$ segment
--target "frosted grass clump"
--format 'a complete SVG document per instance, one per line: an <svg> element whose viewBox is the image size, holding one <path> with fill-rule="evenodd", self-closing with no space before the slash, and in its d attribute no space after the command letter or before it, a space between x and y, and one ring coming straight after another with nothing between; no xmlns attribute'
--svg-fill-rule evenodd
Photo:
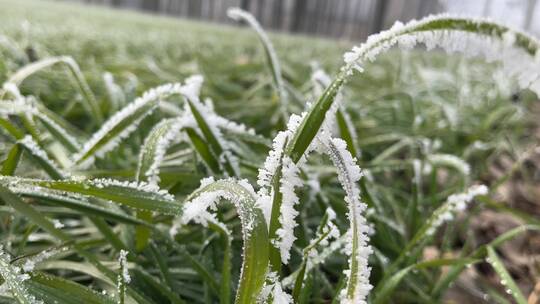
<svg viewBox="0 0 540 304"><path fill-rule="evenodd" d="M455 214L459 212L463 211L467 208L467 204L471 202L476 196L484 195L488 194L488 188L484 185L474 185L462 193L450 195L442 207L436 211L435 218L432 219L426 232L427 235L433 235L438 227L439 227L444 223L453 219Z"/></svg>
<svg viewBox="0 0 540 304"><path fill-rule="evenodd" d="M73 76L76 85L85 101L82 105L88 113L92 115L97 122L101 123L103 119L101 110L81 71L79 66L73 58L69 56L59 56L57 57L50 57L39 60L26 65L17 71L9 78L7 82L19 85L28 77L48 67L58 64L62 64L66 65Z"/></svg>

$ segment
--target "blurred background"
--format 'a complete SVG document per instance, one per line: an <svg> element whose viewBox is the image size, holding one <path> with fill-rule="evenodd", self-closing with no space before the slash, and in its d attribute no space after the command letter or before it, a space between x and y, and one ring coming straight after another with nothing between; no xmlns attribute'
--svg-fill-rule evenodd
<svg viewBox="0 0 540 304"><path fill-rule="evenodd" d="M279 31L354 40L360 40L366 38L370 34L389 27L397 20L406 21L419 18L431 14L445 12L468 15L489 17L516 27L536 33L540 33L540 21L534 18L538 12L537 0L331 0L174 0L63 0L68 1L112 6L117 8L139 10L152 13L224 23L232 22L226 15L226 8L237 6L249 11L258 19L264 28Z"/></svg>

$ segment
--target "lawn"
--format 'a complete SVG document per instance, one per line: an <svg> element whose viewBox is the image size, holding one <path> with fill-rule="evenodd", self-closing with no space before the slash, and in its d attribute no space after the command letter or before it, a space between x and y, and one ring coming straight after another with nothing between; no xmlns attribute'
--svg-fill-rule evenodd
<svg viewBox="0 0 540 304"><path fill-rule="evenodd" d="M104 8L35 0L14 1L0 0L0 217L0 303L397 303L533 303L538 296L540 239L538 122L538 60L536 39L489 21L442 17L396 27L349 51L357 43L263 32L249 14L233 10L229 14L247 26L211 24Z"/></svg>

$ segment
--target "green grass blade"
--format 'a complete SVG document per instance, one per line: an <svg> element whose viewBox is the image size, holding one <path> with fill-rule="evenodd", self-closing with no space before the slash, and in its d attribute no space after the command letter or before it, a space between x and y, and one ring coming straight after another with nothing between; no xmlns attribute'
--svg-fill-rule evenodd
<svg viewBox="0 0 540 304"><path fill-rule="evenodd" d="M373 304L387 303L393 292L399 285L404 278L412 271L427 268L438 268L443 266L454 265L464 266L465 265L469 265L473 263L479 262L479 260L471 259L436 259L423 262L408 266L400 270L387 279L379 283L377 288L377 292L372 294L373 300Z"/></svg>
<svg viewBox="0 0 540 304"><path fill-rule="evenodd" d="M0 127L1 127L11 135L14 139L19 140L23 138L25 134L21 130L8 120L8 118L0 117Z"/></svg>
<svg viewBox="0 0 540 304"><path fill-rule="evenodd" d="M117 282L118 300L118 304L125 304L126 300L126 294L127 284L129 284L131 280L128 269L127 260L127 251L120 250L119 257L119 267L120 265Z"/></svg>
<svg viewBox="0 0 540 304"><path fill-rule="evenodd" d="M207 114L201 103L195 99L188 99L187 102L201 132L208 143L216 158L219 160L223 158L223 167L228 176L238 176L239 172L232 163L232 156L229 151L225 149L224 144L225 146L224 140L218 128L212 125L205 119L205 115L203 113ZM209 115L206 115L207 118Z"/></svg>
<svg viewBox="0 0 540 304"><path fill-rule="evenodd" d="M19 163L21 158L22 152L23 151L21 145L17 144L14 144L8 153L8 154L5 160L3 161L1 171L0 173L3 175L10 176L14 175L16 169Z"/></svg>
<svg viewBox="0 0 540 304"><path fill-rule="evenodd" d="M192 145L211 172L215 174L219 173L221 171L219 162L216 158L214 154L210 149L209 146L203 138L192 128L186 128L186 132L191 141Z"/></svg>
<svg viewBox="0 0 540 304"><path fill-rule="evenodd" d="M161 122L152 129L150 133L146 138L139 155L139 159L136 176L136 181L143 181L156 184L160 181L159 176L159 168L167 149L174 139L180 132L182 128L182 119L169 119ZM147 246L151 232L148 227L138 226L135 233L136 250L140 252ZM149 222L153 219L151 211L137 211L137 217L142 220Z"/></svg>
<svg viewBox="0 0 540 304"><path fill-rule="evenodd" d="M46 189L63 191L71 193L75 195L86 195L115 202L136 209L152 211L164 214L179 215L182 210L180 204L177 203L171 195L161 190L155 186L143 183L131 183L105 179L98 179L83 181L66 180L62 181L54 181L31 179L27 179L8 177L0 177L0 183L6 185L15 189L19 187L41 187Z"/></svg>
<svg viewBox="0 0 540 304"><path fill-rule="evenodd" d="M240 279L235 300L235 303L250 304L256 302L258 296L264 284L266 277L268 265L268 246L269 246L267 225L261 210L256 205L255 194L252 189L248 189L245 184L237 182L230 179L213 182L204 186L196 191L188 197L188 201L194 204L204 203L195 200L201 196L202 194L216 192L227 193L225 197L230 200L236 208L242 223L244 247L243 252L243 259Z"/></svg>
<svg viewBox="0 0 540 304"><path fill-rule="evenodd" d="M13 188L12 191L17 194L22 196L31 198L46 202L46 203L67 208L78 211L84 214L103 218L109 220L116 221L122 223L134 225L148 225L147 223L113 208L109 208L105 205L101 204L93 203L85 199L78 199L73 197L60 195L54 191L43 189L39 189L39 191L32 191L31 189L19 188Z"/></svg>
<svg viewBox="0 0 540 304"><path fill-rule="evenodd" d="M310 241L309 245L304 248L303 253L303 258L300 266L298 272L295 282L292 294L293 299L294 303L298 303L302 289L302 286L304 282L307 269L308 260L310 256L318 245L328 245L328 241L332 238L337 238L339 235L339 231L335 225L331 220L335 220L335 213L330 207L325 213L317 229L317 233L316 238Z"/></svg>
<svg viewBox="0 0 540 304"><path fill-rule="evenodd" d="M107 152L113 149L124 139L134 132L143 119L152 113L157 107L160 99L165 98L173 94L179 94L180 84L166 84L146 91L143 95L124 107L123 109L115 113L112 117L108 119L98 131L92 135L92 138L85 143L82 148L74 157L74 164L84 167L90 165L93 161L95 157L102 157Z"/></svg>
<svg viewBox="0 0 540 304"><path fill-rule="evenodd" d="M227 15L231 18L238 21L242 20L248 23L251 28L255 31L263 46L267 63L272 75L272 79L275 89L279 95L282 107L285 111L288 103L288 93L285 87L281 72L281 69L277 55L270 40L258 22L250 13L238 8L231 8L227 11Z"/></svg>
<svg viewBox="0 0 540 304"><path fill-rule="evenodd" d="M491 264L495 271L501 279L501 284L506 288L506 292L511 295L518 304L527 304L527 301L523 295L521 291L514 281L511 276L506 269L503 263L498 256L493 247L489 246L487 248L487 262Z"/></svg>
<svg viewBox="0 0 540 304"><path fill-rule="evenodd" d="M87 287L70 280L68 280L52 275L41 272L35 272L32 276L27 288L37 295L38 295L47 303L52 303L75 304L81 303L81 299L84 299L85 303L92 304L117 304L113 299Z"/></svg>
<svg viewBox="0 0 540 304"><path fill-rule="evenodd" d="M354 126L351 122L346 113L344 109L340 108L336 113L336 120L338 127L340 136L347 144L348 149L354 157L358 157L358 146L356 140L356 133L354 130Z"/></svg>
<svg viewBox="0 0 540 304"><path fill-rule="evenodd" d="M499 24L484 20L478 20L463 18L444 17L429 17L417 22L412 22L400 28L372 36L366 43L350 52L345 54L346 62L336 77L319 98L302 122L290 143L286 153L296 163L302 156L322 125L326 113L332 105L339 90L354 69L363 69L360 65L365 61L373 61L377 55L385 51L398 42L398 37L413 36L417 33L428 32L466 32L501 39L506 32L511 33L515 38L515 45L534 57L539 46L537 40L532 37ZM433 40L433 44L439 41Z"/></svg>

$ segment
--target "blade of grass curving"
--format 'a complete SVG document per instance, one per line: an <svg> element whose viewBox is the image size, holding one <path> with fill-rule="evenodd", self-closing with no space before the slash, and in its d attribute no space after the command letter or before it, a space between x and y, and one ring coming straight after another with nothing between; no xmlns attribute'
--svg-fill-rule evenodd
<svg viewBox="0 0 540 304"><path fill-rule="evenodd" d="M278 93L280 98L282 108L285 114L287 113L288 97L288 93L284 85L284 82L282 76L281 69L277 55L271 42L265 32L255 18L250 13L239 8L229 8L227 11L227 15L231 18L237 21L245 21L255 31L263 46L267 62L272 75L273 84L275 89Z"/></svg>
<svg viewBox="0 0 540 304"><path fill-rule="evenodd" d="M41 121L43 125L51 135L55 138L69 151L73 153L79 151L81 147L78 141L75 137L71 136L69 132L61 126L47 116L41 112L36 117Z"/></svg>
<svg viewBox="0 0 540 304"><path fill-rule="evenodd" d="M319 139L326 149L329 156L338 172L338 178L346 194L345 199L349 207L348 216L350 221L349 242L347 252L349 256L349 270L347 285L345 289L341 291L341 296L344 302L349 303L355 303L366 300L368 294L372 287L369 281L370 270L368 266L368 258L372 251L369 245L369 236L367 235L369 228L366 218L361 214L367 210L367 205L360 200L360 190L356 184L362 177L361 169L356 164L356 160L347 149L347 145L344 140L333 138L322 132Z"/></svg>
<svg viewBox="0 0 540 304"><path fill-rule="evenodd" d="M290 142L286 152L294 162L298 162L318 132L339 90L349 76L353 74L353 70L363 71L361 66L366 61L374 61L376 56L398 43L410 48L419 42L424 42L430 49L436 46L441 46L452 52L461 51L467 54L482 54L491 59L495 58L503 60L504 52L494 51L484 46L474 49L465 38L461 43L452 43L468 34L476 35L480 37L487 37L485 42L491 45L498 39L502 45L506 47L504 40L514 40L509 47L515 47L533 57L538 49L539 43L533 37L499 24L487 20L479 19L453 17L445 15L427 17L419 21L414 20L404 25L398 22L392 29L370 36L366 42L359 47L354 47L352 51L344 54L345 64L338 74L309 111ZM508 66L513 68L516 73L526 73L535 67L527 67L532 60L527 61L522 65L515 66L515 56L509 56ZM524 87L534 86L530 89L538 89L538 85L531 82ZM488 40L491 36L495 40ZM456 36L450 36L454 32ZM529 80L532 77L524 77Z"/></svg>
<svg viewBox="0 0 540 304"><path fill-rule="evenodd" d="M430 237L434 234L436 229L446 221L453 219L454 213L465 210L467 203L471 202L476 196L486 195L488 192L488 188L483 185L470 187L466 192L449 196L445 203L435 210L429 218L425 222L409 242L404 250L404 254L426 239Z"/></svg>
<svg viewBox="0 0 540 304"><path fill-rule="evenodd" d="M206 208L214 204L216 200L222 197L232 202L236 208L242 224L242 231L244 244L243 255L243 259L239 283L235 300L235 303L253 303L257 301L257 298L264 284L266 277L268 265L268 233L265 219L260 209L256 205L256 195L251 187L247 182L243 181L238 182L231 179L227 179L214 182L210 181L203 185L188 197L184 210L183 223L187 223L192 219L206 213Z"/></svg>
<svg viewBox="0 0 540 304"><path fill-rule="evenodd" d="M26 129L31 133L34 138L38 139L39 132L34 121L39 120L52 136L56 138L69 152L75 152L79 150L80 146L78 140L71 133L81 136L81 132L71 125L60 116L49 110L34 98L20 96L15 100L21 105L19 110L14 110L17 109L17 105L12 105L13 113L19 116L22 120Z"/></svg>
<svg viewBox="0 0 540 304"><path fill-rule="evenodd" d="M34 62L23 67L10 77L7 82L19 85L28 77L33 74L48 67L58 64L62 64L67 66L77 85L79 91L85 100L86 102L82 105L88 113L100 124L103 120L103 115L99 106L78 65L72 57L66 56L60 56L58 57L53 57L47 58Z"/></svg>
<svg viewBox="0 0 540 304"><path fill-rule="evenodd" d="M182 209L180 204L177 203L171 195L155 186L146 183L124 182L108 179L96 179L84 181L68 180L59 180L55 181L34 179L29 179L0 176L0 184L6 185L15 190L20 187L40 187L52 190L58 190L74 194L93 196L94 197L115 202L135 209L153 211L164 214L177 215L181 214Z"/></svg>
<svg viewBox="0 0 540 304"><path fill-rule="evenodd" d="M511 276L506 269L503 263L498 256L493 247L489 246L487 248L487 262L490 263L493 268L498 275L501 279L501 284L506 288L506 293L510 294L518 304L526 304L528 303L521 291L514 281Z"/></svg>

